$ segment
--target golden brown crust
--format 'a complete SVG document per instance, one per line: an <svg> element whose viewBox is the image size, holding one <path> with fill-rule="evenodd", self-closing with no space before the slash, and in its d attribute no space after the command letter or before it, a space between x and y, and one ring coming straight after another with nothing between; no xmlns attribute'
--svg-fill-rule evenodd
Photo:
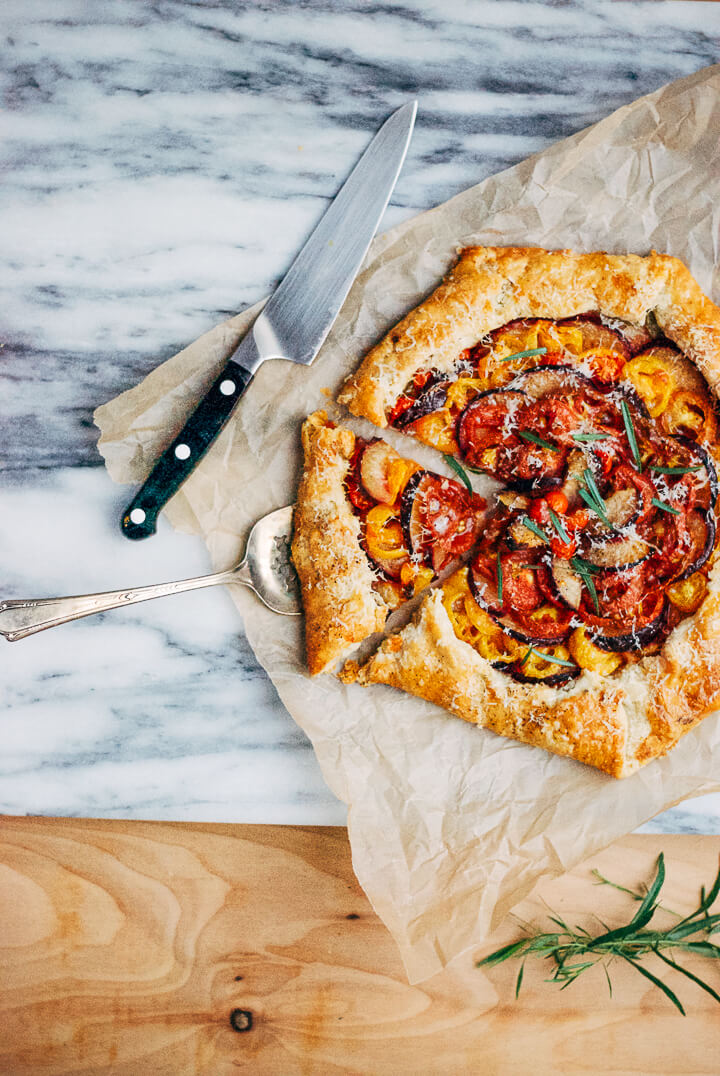
<svg viewBox="0 0 720 1076"><path fill-rule="evenodd" d="M571 686L562 689L515 683L485 660L472 647L455 636L438 589L427 596L414 621L399 634L386 639L373 657L362 668L348 662L340 677L346 682L387 684L436 703L469 722L511 738L593 766L616 778L627 776L652 759L667 753L683 734L700 722L720 701L720 596L715 589L698 614L675 630L659 658L644 660L652 666L642 672L638 666L629 666L619 677L609 679L587 672Z"/></svg>
<svg viewBox="0 0 720 1076"><path fill-rule="evenodd" d="M438 590L426 598L414 621L399 634L389 638L361 669L349 662L341 675L345 681L388 684L435 702L464 719L498 733L582 761L616 777L627 776L652 759L668 753L680 737L720 704L720 565L711 573L708 595L700 609L674 629L658 655L649 656L608 678L589 671L564 688L519 684L497 670L455 634ZM662 331L687 357L677 360L685 387L697 389L701 374L715 395L720 395L720 311L704 294L680 260L653 252L647 257L518 248L467 248L442 284L417 308L409 313L367 356L338 398L353 412L385 427L388 413L414 373L427 368L451 369L458 355L493 330L518 318L562 319L591 312L642 327L651 313Z"/></svg>
<svg viewBox="0 0 720 1076"><path fill-rule="evenodd" d="M653 252L647 256L598 253L578 254L568 250L550 252L537 248L467 247L441 285L420 305L409 313L368 353L356 373L348 379L338 398L352 413L367 418L380 427L387 426L387 415L415 372L430 367L449 369L462 351L475 345L485 334L516 318L544 317L557 319L595 312L640 326L652 312L660 328L698 367L715 393L720 395L720 311L706 296L680 260Z"/></svg>
<svg viewBox="0 0 720 1076"><path fill-rule="evenodd" d="M308 417L301 430L305 464L295 509L292 557L300 579L304 609L307 658L311 675L325 672L368 636L382 629L389 609L373 589L373 573L360 544L360 527L345 494L344 480L355 445L355 435L349 430L329 426L324 412L316 412Z"/></svg>
<svg viewBox="0 0 720 1076"><path fill-rule="evenodd" d="M716 568L712 574L711 591L698 612L680 624L668 640L657 660L647 659L648 715L651 732L637 748L638 763L642 764L670 750L683 734L688 731L720 705L720 569Z"/></svg>
<svg viewBox="0 0 720 1076"><path fill-rule="evenodd" d="M426 598L415 621L399 634L386 640L373 658L360 669L348 663L342 677L348 681L389 684L439 704L464 719L516 739L587 763L620 778L671 749L682 735L720 704L720 565L711 574L708 596L699 610L676 627L658 655L649 656L609 677L587 672L563 688L518 684L494 668L471 647L456 637L438 591ZM699 371L715 395L720 395L720 311L704 294L680 260L653 252L647 257L518 248L467 248L442 284L417 308L409 313L367 356L338 398L353 412L385 427L387 414L415 372L430 367L450 370L458 355L493 330L518 318L566 318L592 312L641 327L652 313L660 329L687 357L678 361L686 388L698 388Z"/></svg>

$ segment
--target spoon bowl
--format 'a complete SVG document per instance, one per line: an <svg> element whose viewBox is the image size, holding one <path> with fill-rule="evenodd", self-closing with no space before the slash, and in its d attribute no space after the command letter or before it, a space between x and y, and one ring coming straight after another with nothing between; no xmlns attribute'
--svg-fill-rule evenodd
<svg viewBox="0 0 720 1076"><path fill-rule="evenodd" d="M232 569L205 576L131 589L68 597L33 599L9 599L0 602L0 633L9 641L16 641L52 627L101 612L172 594L223 584L239 583L251 588L269 609L282 615L299 615L301 611L299 583L290 556L293 508L289 506L274 511L257 521L250 531L243 559Z"/></svg>

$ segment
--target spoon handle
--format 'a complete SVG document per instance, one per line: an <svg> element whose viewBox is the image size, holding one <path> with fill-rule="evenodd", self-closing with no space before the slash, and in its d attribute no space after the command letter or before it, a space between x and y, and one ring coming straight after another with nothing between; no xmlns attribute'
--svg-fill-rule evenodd
<svg viewBox="0 0 720 1076"><path fill-rule="evenodd" d="M87 595L37 599L13 599L0 601L0 633L9 641L15 641L52 627L101 612L123 607L155 598L234 581L245 582L236 569L194 578L136 588Z"/></svg>

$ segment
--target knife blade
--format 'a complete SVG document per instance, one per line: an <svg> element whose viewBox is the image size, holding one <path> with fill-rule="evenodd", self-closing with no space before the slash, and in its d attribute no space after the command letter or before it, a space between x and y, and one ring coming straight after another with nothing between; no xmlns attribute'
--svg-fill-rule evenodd
<svg viewBox="0 0 720 1076"><path fill-rule="evenodd" d="M260 365L267 360L280 358L306 365L313 361L329 332L357 274L388 203L404 161L414 125L418 102L413 100L393 113L378 131L254 323L185 424L160 457L145 482L122 515L121 528L126 537L137 540L155 534L159 512L182 485L224 427Z"/></svg>

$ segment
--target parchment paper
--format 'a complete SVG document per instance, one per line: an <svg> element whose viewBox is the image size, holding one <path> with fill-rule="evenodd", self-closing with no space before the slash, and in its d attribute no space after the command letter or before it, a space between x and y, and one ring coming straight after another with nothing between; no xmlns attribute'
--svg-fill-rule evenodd
<svg viewBox="0 0 720 1076"><path fill-rule="evenodd" d="M384 687L343 686L329 675L310 680L305 673L301 620L271 614L243 587L232 588L250 642L292 716L310 737L328 786L348 805L348 827L357 878L398 943L411 982L421 981L486 936L542 875L561 873L676 802L720 788L720 723L714 715L686 737L670 755L622 781L468 725L429 704ZM299 429L307 413L328 402L367 348L436 285L464 244L519 245L645 253L652 248L681 256L707 293L718 303L720 65L715 65L625 107L594 126L377 238L328 340L311 369L280 362L265 363L223 435L167 510L174 527L201 534L218 569L237 561L250 524L270 510L293 502L300 470ZM98 409L95 418L102 434L99 446L113 480L139 483L251 323L256 307L211 330L123 395ZM444 469L436 455L397 435L394 440L410 455Z"/></svg>

